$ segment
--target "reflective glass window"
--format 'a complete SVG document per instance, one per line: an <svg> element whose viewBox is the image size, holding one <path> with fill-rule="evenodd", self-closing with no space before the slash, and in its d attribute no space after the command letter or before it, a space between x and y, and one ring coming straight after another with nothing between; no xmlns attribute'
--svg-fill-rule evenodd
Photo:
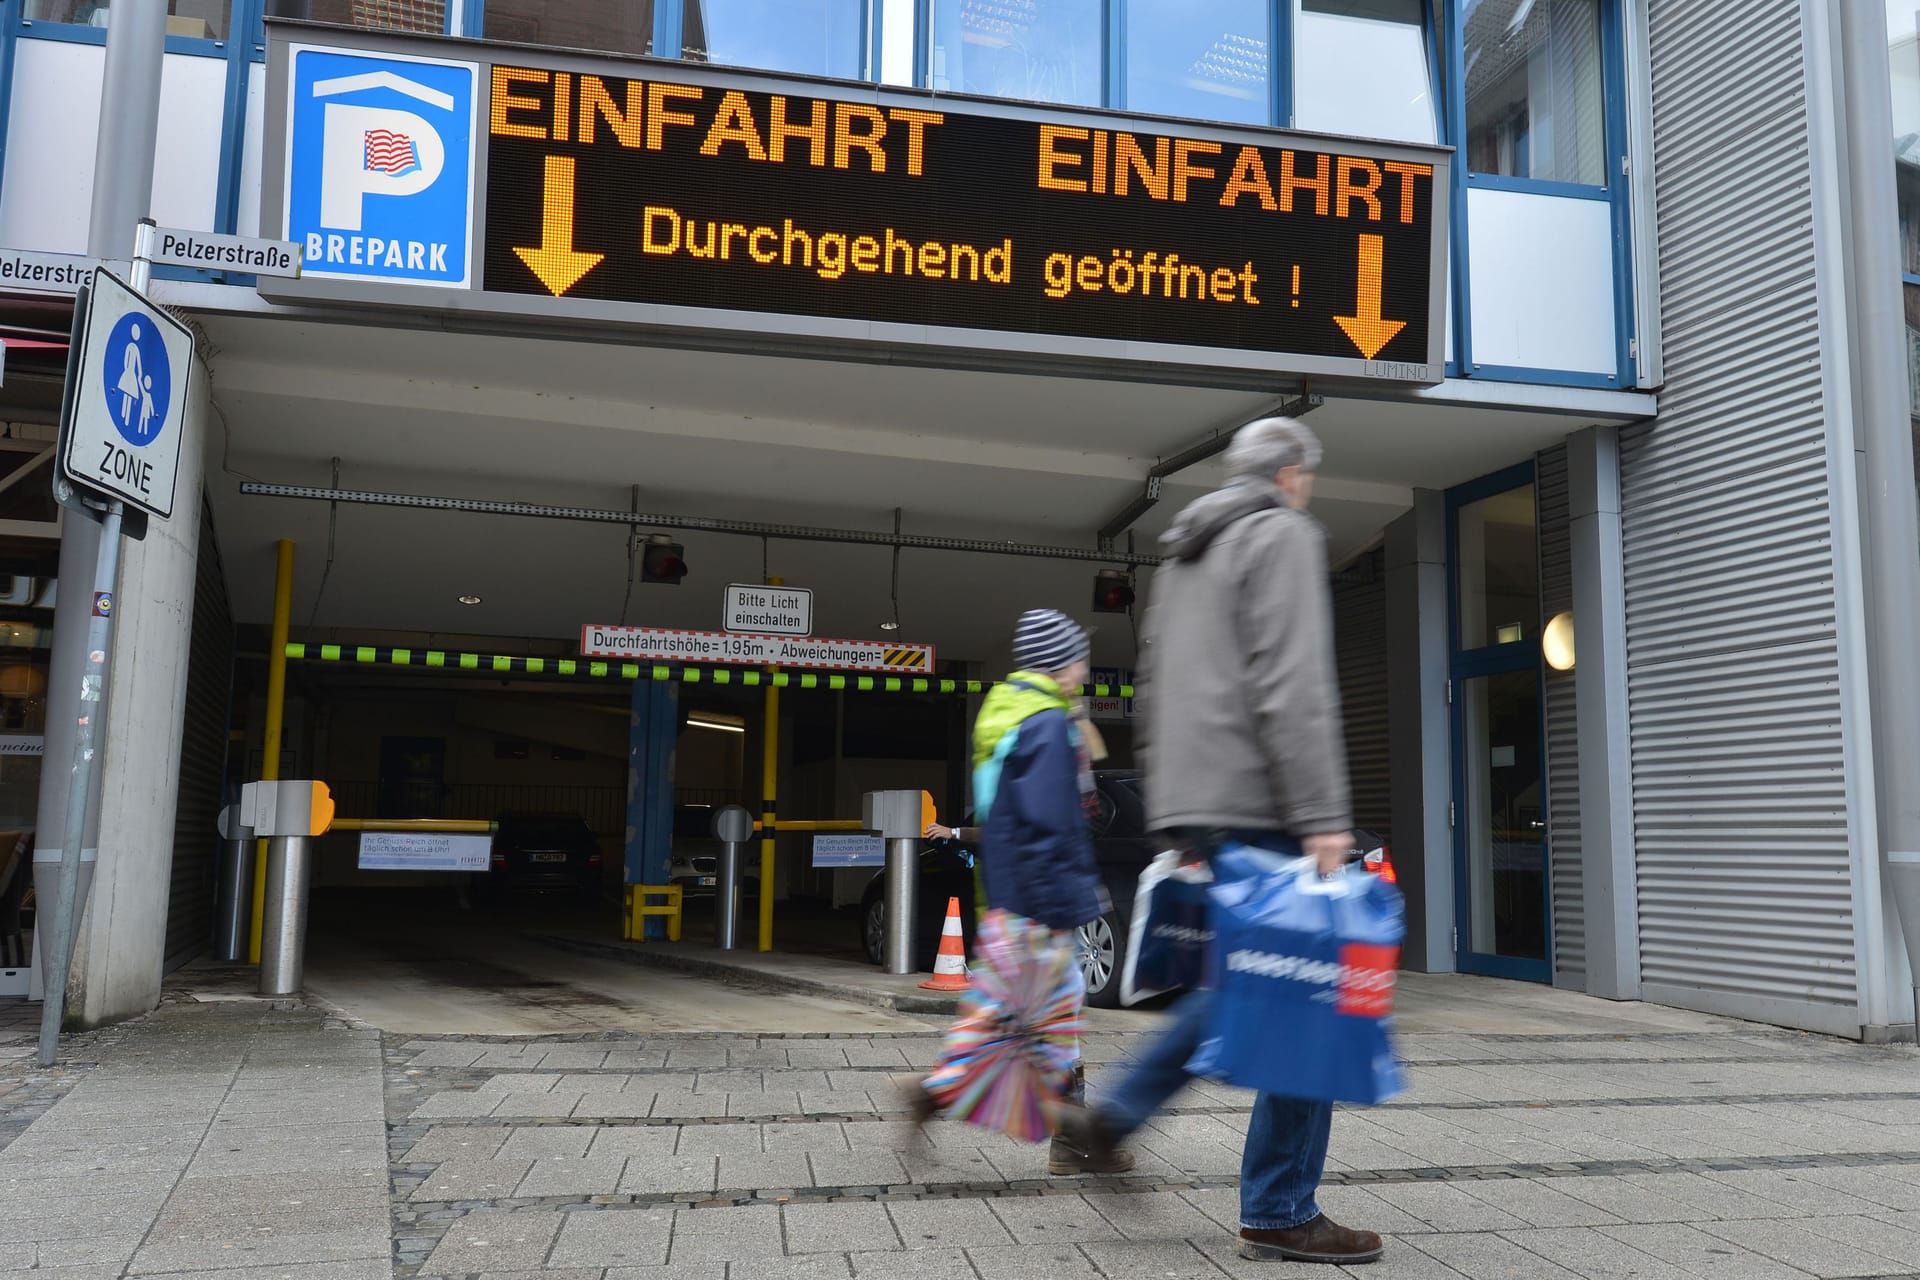
<svg viewBox="0 0 1920 1280"><path fill-rule="evenodd" d="M1473 172L1598 186L1607 183L1599 0L1466 0L1464 30L1468 167Z"/></svg>
<svg viewBox="0 0 1920 1280"><path fill-rule="evenodd" d="M654 25L654 0L485 0L483 35L490 39L624 53L651 54Z"/></svg>
<svg viewBox="0 0 1920 1280"><path fill-rule="evenodd" d="M683 56L692 60L851 79L862 77L864 66L863 52L867 38L865 4L860 0L684 0Z"/></svg>
<svg viewBox="0 0 1920 1280"><path fill-rule="evenodd" d="M1294 124L1301 129L1359 137L1422 143L1435 143L1439 137L1422 0L1298 0L1294 28Z"/></svg>
<svg viewBox="0 0 1920 1280"><path fill-rule="evenodd" d="M167 35L191 38L225 39L227 34L230 0L167 0ZM24 16L29 20L106 27L110 6L105 0L28 0ZM152 0L137 0L148 4Z"/></svg>
<svg viewBox="0 0 1920 1280"><path fill-rule="evenodd" d="M1129 111L1251 124L1270 124L1272 111L1270 7L1266 0L1130 0L1126 7L1126 106Z"/></svg>
<svg viewBox="0 0 1920 1280"><path fill-rule="evenodd" d="M1536 505L1534 487L1529 484L1462 506L1457 515L1456 538L1458 573L1459 649L1467 650L1537 639L1540 628Z"/></svg>
<svg viewBox="0 0 1920 1280"><path fill-rule="evenodd" d="M367 29L435 33L444 32L447 20L447 0L268 0L265 11L268 16L301 19L348 25Z"/></svg>
<svg viewBox="0 0 1920 1280"><path fill-rule="evenodd" d="M1018 99L1095 106L1103 102L1104 17L1102 0L932 0L932 61L930 83L935 89Z"/></svg>

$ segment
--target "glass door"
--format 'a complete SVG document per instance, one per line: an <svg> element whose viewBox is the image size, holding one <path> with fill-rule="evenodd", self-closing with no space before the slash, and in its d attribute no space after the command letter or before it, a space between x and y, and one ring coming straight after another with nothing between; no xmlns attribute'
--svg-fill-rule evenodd
<svg viewBox="0 0 1920 1280"><path fill-rule="evenodd" d="M1453 813L1456 871L1456 960L1460 971L1544 982L1551 980L1548 852L1546 828L1537 522L1533 470L1530 464L1463 487L1448 496L1454 591L1450 674L1455 768Z"/></svg>

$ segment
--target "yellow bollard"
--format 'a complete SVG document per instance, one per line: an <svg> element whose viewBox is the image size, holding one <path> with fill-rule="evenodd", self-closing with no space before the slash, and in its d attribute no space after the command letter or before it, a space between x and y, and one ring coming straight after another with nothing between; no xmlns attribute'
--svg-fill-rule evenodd
<svg viewBox="0 0 1920 1280"><path fill-rule="evenodd" d="M269 670L261 781L278 781L283 731L287 650L290 620L295 544L283 538L277 544L277 557L274 606L269 654ZM248 952L249 964L260 964L266 888L268 840L260 839L256 843L252 909Z"/></svg>

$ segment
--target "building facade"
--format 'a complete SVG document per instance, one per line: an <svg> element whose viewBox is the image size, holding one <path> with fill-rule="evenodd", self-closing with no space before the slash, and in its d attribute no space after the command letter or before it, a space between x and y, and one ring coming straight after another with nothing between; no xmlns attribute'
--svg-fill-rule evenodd
<svg viewBox="0 0 1920 1280"><path fill-rule="evenodd" d="M1913 991L1899 897L1919 871L1920 796L1903 744L1920 712L1897 636L1920 579L1908 367L1916 295L1910 143L1920 123L1914 15L1830 0L1022 0L179 0L169 5L149 213L161 226L290 240L306 253L301 278L160 266L151 296L194 326L199 353L175 518L130 547L122 574L94 881L72 1000L87 1022L139 1012L212 935L219 804L262 769L278 541L298 543L292 637L320 660L292 664L279 776L319 776L365 815L474 817L523 806L584 814L632 883L658 883L673 852L673 814L738 799L790 817L849 815L864 789L921 785L964 809L965 682L995 676L1020 608L1084 601L1099 569L1150 598L1153 538L1182 502L1217 482L1216 442L1264 412L1303 413L1327 445L1315 507L1328 527L1357 822L1389 838L1410 909L1409 967L1487 974L1875 1039L1912 1035ZM45 858L60 789L64 672L86 617L68 583L92 561L86 531L47 498L73 291L15 273L0 288L7 346L0 537L18 584L0 616L0 711L20 755L0 758L0 816ZM133 228L95 227L109 4L0 0L0 247L124 260ZM667 653L633 684L550 679L594 625L721 631L720 588L775 579L811 588L814 636L933 648L898 691L794 687L780 704ZM1124 601L1078 608L1117 683L1135 659ZM847 897L790 839L771 863L776 897ZM322 888L378 892L432 881L363 869L345 847L322 855ZM521 665L406 667L414 651L521 655ZM1125 705L1112 703L1116 763L1130 754ZM692 571L653 581L667 547Z"/></svg>

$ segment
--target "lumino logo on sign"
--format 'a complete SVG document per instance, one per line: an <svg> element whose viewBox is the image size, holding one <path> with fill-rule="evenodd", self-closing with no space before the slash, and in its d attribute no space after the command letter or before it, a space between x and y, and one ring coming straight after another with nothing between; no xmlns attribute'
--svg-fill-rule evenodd
<svg viewBox="0 0 1920 1280"><path fill-rule="evenodd" d="M297 46L291 52L285 237L305 246L304 274L366 280L469 286L470 282L477 67L470 63L391 56L368 56Z"/></svg>

